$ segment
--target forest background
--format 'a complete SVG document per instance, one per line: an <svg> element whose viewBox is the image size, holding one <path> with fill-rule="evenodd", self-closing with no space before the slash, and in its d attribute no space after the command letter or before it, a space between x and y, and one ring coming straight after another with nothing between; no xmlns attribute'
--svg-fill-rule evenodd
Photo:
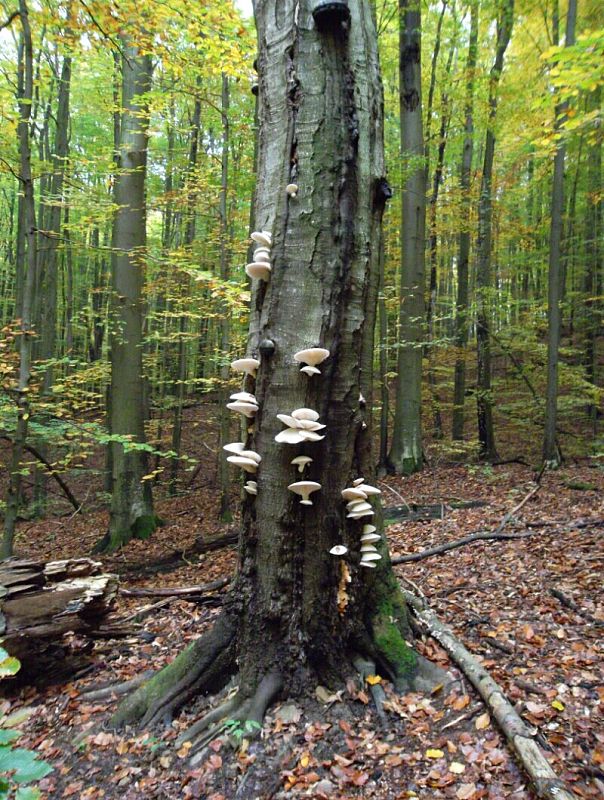
<svg viewBox="0 0 604 800"><path fill-rule="evenodd" d="M8 553L18 517L45 514L73 480L85 480L86 494L70 504L89 510L109 505L116 451L136 454L146 495L185 492L199 473L199 453L183 444L183 418L202 446L215 454L233 437L234 423L223 405L236 384L228 363L244 353L250 292L244 268L249 252L250 207L254 188L255 41L252 21L235 6L221 2L50 2L22 3L31 27L29 44L11 5L3 2L0 65L0 325L0 422ZM542 453L549 338L557 336L548 314L554 162L562 149L565 171L558 267L561 317L557 401L556 456L601 458L602 444L597 425L602 395L598 382L602 299L601 108L604 56L601 10L595 0L579 4L575 42L564 48L565 4L523 1L514 7L512 35L496 93L497 115L492 117L492 73L501 3L444 1L422 5L422 86L425 153L401 153L398 68L398 4L385 0L375 6L384 83L388 179L394 192L385 214L383 286L380 293L374 407L375 422L380 417L380 468L407 471L421 468L423 459L526 458L537 464ZM125 323L118 310L115 185L126 171L118 158L123 101L120 63L132 46L149 59L149 81L133 114L149 137L142 191L147 203L130 263L140 275L134 299L142 333L125 375L142 356L144 380L136 400L111 387L111 360ZM426 211L424 306L412 342L401 328L401 196L418 165L425 171ZM389 438L402 387L396 380L398 353L409 348L421 353L423 453L410 464L393 463ZM488 130L495 139L489 284L479 270L479 218L482 171ZM477 318L485 309L489 324L492 388L476 387ZM477 433L476 399L492 407L497 444L486 453ZM460 294L459 247L464 232L470 240L467 317ZM222 519L230 518L230 475L216 454L216 474ZM461 184L462 156L471 139L473 155L467 189ZM475 68L468 67L473 21L476 27ZM29 147L31 180L23 175L23 146ZM468 79L473 82L471 116L468 121ZM101 545L109 548L126 539L118 537ZM119 420L133 404L135 415Z"/></svg>

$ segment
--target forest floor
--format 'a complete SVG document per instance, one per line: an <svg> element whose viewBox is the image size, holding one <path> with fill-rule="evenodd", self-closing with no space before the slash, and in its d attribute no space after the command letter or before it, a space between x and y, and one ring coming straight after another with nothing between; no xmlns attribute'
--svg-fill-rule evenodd
<svg viewBox="0 0 604 800"><path fill-rule="evenodd" d="M458 677L453 689L442 689L429 696L395 694L384 680L388 701L387 725L381 727L366 688L353 676L335 695L321 687L316 696L291 700L271 708L260 737L234 754L217 740L207 761L191 769L186 746L177 751L171 744L216 698L202 698L184 710L169 727L114 733L104 727L116 703L113 698L93 702L84 695L91 687L132 678L144 671L161 667L213 622L220 595L212 604L179 598L119 597L113 618L120 621L147 607L142 623L128 622L129 635L97 642L89 670L69 682L40 689L24 688L0 703L0 711L33 706L22 740L55 768L41 783L44 798L61 798L250 800L254 798L455 798L462 800L534 797L504 740L476 693L431 638L416 643L420 651ZM535 734L553 767L580 798L604 797L604 722L603 565L604 473L584 462L544 475L539 490L506 526L506 531L532 532L526 539L473 543L439 556L395 567L404 585L419 588L437 613L493 674ZM387 478L381 482L384 505L445 503L440 519L394 522L387 530L392 556L417 552L476 531L493 530L527 493L535 473L520 464L495 467L440 465L407 479ZM157 503L166 524L147 542L132 542L119 554L101 559L107 571L119 572L123 589L190 586L229 576L236 566L234 546L197 556L187 554L197 541L226 531L217 521L212 487L207 485L184 496ZM92 513L21 523L19 555L47 559L86 556L105 528L106 515ZM144 569L177 549L185 554L176 569L153 574ZM557 588L582 611L576 614L550 593ZM482 500L483 506L453 510L446 503Z"/></svg>

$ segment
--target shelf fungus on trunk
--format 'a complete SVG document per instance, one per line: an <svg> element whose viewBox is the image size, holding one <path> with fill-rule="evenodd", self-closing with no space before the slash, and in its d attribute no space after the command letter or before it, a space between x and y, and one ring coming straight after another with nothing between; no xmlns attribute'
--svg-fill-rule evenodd
<svg viewBox="0 0 604 800"><path fill-rule="evenodd" d="M374 551L359 553L369 518L381 519L380 497L371 486L374 461L371 450L371 434L358 398L362 394L371 408L371 377L381 241L381 220L386 199L382 134L382 94L371 0L340 2L340 14L350 13L346 36L317 30L311 13L322 5L308 0L266 0L255 3L259 50L258 146L252 241L270 251L271 262L279 265L268 283L252 282L247 357L232 364L251 377L258 408L251 437L242 450L261 454L254 503L243 497L237 575L212 628L121 705L115 722L162 720L200 693L215 692L235 678L239 691L181 735L193 754L224 730L224 719L261 723L266 709L276 698L313 693L317 683L338 689L354 671L359 656L369 659L400 688L419 688L427 668L408 643L412 637L403 600L383 537ZM307 481L292 482L293 467L291 445L312 449L312 461L306 462ZM295 171L296 182L305 189L291 203L285 190ZM270 357L252 358L266 339L275 343ZM333 557L329 551L338 545L349 548L346 557ZM288 486L301 488L302 505L293 501ZM300 363L317 377L307 381L299 376ZM328 355L329 360L319 376L315 371ZM311 354L313 350L322 350L320 361Z"/></svg>

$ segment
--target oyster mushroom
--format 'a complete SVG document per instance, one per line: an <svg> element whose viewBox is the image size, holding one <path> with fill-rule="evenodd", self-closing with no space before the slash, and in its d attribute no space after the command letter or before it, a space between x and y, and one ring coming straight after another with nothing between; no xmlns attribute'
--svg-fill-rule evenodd
<svg viewBox="0 0 604 800"><path fill-rule="evenodd" d="M377 530L376 526L375 526L371 524L366 524L363 526L362 533L364 535L372 533L375 533Z"/></svg>
<svg viewBox="0 0 604 800"><path fill-rule="evenodd" d="M254 262L270 262L270 252L269 248L263 247L259 247L254 251L253 258Z"/></svg>
<svg viewBox="0 0 604 800"><path fill-rule="evenodd" d="M253 358L245 358L241 359L237 359L231 363L231 368L237 371L246 373L252 377L255 377L256 372L261 363L258 360Z"/></svg>
<svg viewBox="0 0 604 800"><path fill-rule="evenodd" d="M313 459L307 456L301 455L296 457L290 462L292 465L296 465L299 472L302 473L307 465L311 463Z"/></svg>
<svg viewBox="0 0 604 800"><path fill-rule="evenodd" d="M330 549L329 552L330 554L338 556L342 556L348 552L348 548L346 546L342 545L336 545Z"/></svg>
<svg viewBox="0 0 604 800"><path fill-rule="evenodd" d="M258 465L256 461L252 459L244 457L237 455L227 457L228 462L234 465L243 468L247 472L252 473L256 473Z"/></svg>
<svg viewBox="0 0 604 800"><path fill-rule="evenodd" d="M309 498L310 494L320 489L322 484L312 481L300 481L290 484L287 488L291 491L301 496L302 498L300 503L304 505L313 505L312 501Z"/></svg>
<svg viewBox="0 0 604 800"><path fill-rule="evenodd" d="M361 536L360 540L362 544L378 541L382 538L378 533L366 533Z"/></svg>
<svg viewBox="0 0 604 800"><path fill-rule="evenodd" d="M361 558L361 562L369 562L381 560L382 556L376 552L364 552Z"/></svg>
<svg viewBox="0 0 604 800"><path fill-rule="evenodd" d="M258 244L264 247L270 248L272 245L272 236L270 232L266 231L256 231L251 234L251 239Z"/></svg>
<svg viewBox="0 0 604 800"><path fill-rule="evenodd" d="M360 552L363 553L377 552L377 548L374 545L370 544L363 544L360 549Z"/></svg>
<svg viewBox="0 0 604 800"><path fill-rule="evenodd" d="M257 495L257 482L255 481L250 480L245 483L243 488L248 494L253 495Z"/></svg>
<svg viewBox="0 0 604 800"><path fill-rule="evenodd" d="M373 561L361 560L360 562L360 566L368 568L376 568L377 564Z"/></svg>
<svg viewBox="0 0 604 800"><path fill-rule="evenodd" d="M351 512L369 511L373 509L370 504L363 500L351 500L347 505L347 509Z"/></svg>
<svg viewBox="0 0 604 800"><path fill-rule="evenodd" d="M364 483L360 483L357 488L362 491L367 495L380 495L382 491L375 487Z"/></svg>
<svg viewBox="0 0 604 800"><path fill-rule="evenodd" d="M300 371L310 376L311 376L315 374L320 374L320 370L317 368L313 366L308 366L308 365L301 368Z"/></svg>
<svg viewBox="0 0 604 800"><path fill-rule="evenodd" d="M312 409L304 408L299 408L292 411L291 416L296 419L300 420L305 419L313 421L318 421L319 417L319 413Z"/></svg>
<svg viewBox="0 0 604 800"><path fill-rule="evenodd" d="M356 488L349 487L342 490L341 495L343 499L349 501L360 500L364 500L368 497L365 493Z"/></svg>
<svg viewBox="0 0 604 800"><path fill-rule="evenodd" d="M330 355L330 351L324 348L320 348L310 348L299 351L294 354L294 360L316 369L318 364L322 363ZM316 374L315 371L309 374ZM316 371L320 373L320 369Z"/></svg>
<svg viewBox="0 0 604 800"><path fill-rule="evenodd" d="M270 264L263 262L253 262L245 266L245 271L248 276L253 279L259 279L266 282L268 281L272 270Z"/></svg>
<svg viewBox="0 0 604 800"><path fill-rule="evenodd" d="M228 409L242 414L248 418L254 417L258 410L258 406L254 404L240 401L236 401L227 404L226 406Z"/></svg>
<svg viewBox="0 0 604 800"><path fill-rule="evenodd" d="M293 198L295 198L296 197L298 192L298 188L297 184L291 183L286 186L286 190L287 194Z"/></svg>
<svg viewBox="0 0 604 800"><path fill-rule="evenodd" d="M236 454L240 454L245 448L245 444L241 442L234 442L223 446L223 450L224 450L230 453Z"/></svg>
<svg viewBox="0 0 604 800"><path fill-rule="evenodd" d="M240 401L252 404L258 405L257 401L254 395L248 392L242 391L230 395L230 401Z"/></svg>
<svg viewBox="0 0 604 800"><path fill-rule="evenodd" d="M358 478L353 481L353 486L356 487L360 486L364 482L364 478L362 477L360 478Z"/></svg>

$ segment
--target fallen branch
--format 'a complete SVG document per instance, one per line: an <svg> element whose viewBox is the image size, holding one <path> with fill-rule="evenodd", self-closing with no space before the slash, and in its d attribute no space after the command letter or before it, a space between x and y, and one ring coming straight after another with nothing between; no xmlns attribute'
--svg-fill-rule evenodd
<svg viewBox="0 0 604 800"><path fill-rule="evenodd" d="M540 484L536 483L520 502L510 511L505 514L495 531L484 531L474 533L460 539L415 553L392 558L392 564L414 562L458 548L476 541L503 540L521 539L533 535L533 532L506 534L502 532L506 525L514 516L536 493L540 489Z"/></svg>
<svg viewBox="0 0 604 800"><path fill-rule="evenodd" d="M112 683L105 686L93 688L80 693L80 698L87 702L96 701L114 697L132 691L140 686L154 674L154 670L147 670L141 674L125 682Z"/></svg>
<svg viewBox="0 0 604 800"><path fill-rule="evenodd" d="M222 589L230 583L232 577L227 577L207 584L184 587L132 589L128 590L122 589L121 594L128 597L188 597L201 595Z"/></svg>
<svg viewBox="0 0 604 800"><path fill-rule="evenodd" d="M568 789L563 781L559 779L535 741L529 729L506 698L501 688L484 668L451 631L422 600L406 590L401 590L421 627L443 647L459 667L481 696L503 732L531 781L538 797L542 800L577 800L576 796Z"/></svg>
<svg viewBox="0 0 604 800"><path fill-rule="evenodd" d="M487 531L471 534L461 539L446 543L442 545L424 550L417 553L392 558L392 564L396 565L401 563L414 562L458 548L476 541L505 540L521 539L533 536L532 532L522 533L512 533L508 534L500 533L492 533Z"/></svg>
<svg viewBox="0 0 604 800"><path fill-rule="evenodd" d="M599 627L604 627L604 622L594 617L575 603L572 599L559 590L554 588L550 588L550 594L561 602L566 607L586 620Z"/></svg>

